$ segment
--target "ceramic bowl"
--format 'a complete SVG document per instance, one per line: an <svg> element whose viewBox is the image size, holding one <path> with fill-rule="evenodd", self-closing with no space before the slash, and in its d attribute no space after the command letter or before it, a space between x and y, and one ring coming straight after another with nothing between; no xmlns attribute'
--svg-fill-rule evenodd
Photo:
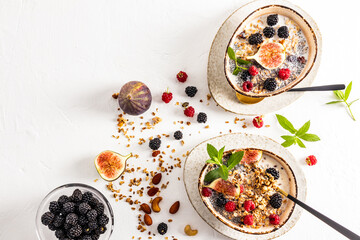
<svg viewBox="0 0 360 240"><path fill-rule="evenodd" d="M235 40L237 35L241 33L246 25L250 24L250 22L259 17L264 15L273 14L277 14L282 15L291 19L299 26L303 33L306 39L309 48L309 52L308 56L307 61L304 68L301 72L297 77L297 78L285 86L274 91L269 93L260 93L246 92L242 91L242 87L238 82L238 77L233 75L230 69L230 60L228 55L226 51L224 53L224 67L225 75L227 80L230 85L236 92L249 97L256 98L262 98L267 97L274 96L287 91L295 86L308 76L311 71L317 57L318 53L318 40L314 31L306 18L305 18L299 13L293 9L287 6L274 4L276 5L266 5L252 12L241 22L236 30L233 34L227 46L232 46Z"/></svg>

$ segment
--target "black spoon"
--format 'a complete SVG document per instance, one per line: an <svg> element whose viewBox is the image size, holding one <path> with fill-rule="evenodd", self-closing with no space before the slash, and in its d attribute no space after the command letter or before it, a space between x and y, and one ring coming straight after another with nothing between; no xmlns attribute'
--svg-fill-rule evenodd
<svg viewBox="0 0 360 240"><path fill-rule="evenodd" d="M310 87L298 88L294 88L287 91L289 92L294 92L311 91L328 91L341 90L345 89L345 85L343 84L334 84L332 85L328 85L318 86Z"/></svg>
<svg viewBox="0 0 360 240"><path fill-rule="evenodd" d="M278 189L278 191L286 197L306 210L321 220L346 237L352 240L360 240L360 236L339 224L322 214L291 195L282 190L283 189Z"/></svg>

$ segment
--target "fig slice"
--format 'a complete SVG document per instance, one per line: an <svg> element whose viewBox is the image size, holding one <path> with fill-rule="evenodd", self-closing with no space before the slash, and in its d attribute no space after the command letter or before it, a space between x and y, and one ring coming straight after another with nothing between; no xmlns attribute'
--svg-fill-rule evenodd
<svg viewBox="0 0 360 240"><path fill-rule="evenodd" d="M270 43L265 43L261 45L257 53L253 56L247 57L247 59L254 59L265 68L270 70L278 68L284 61L285 59L285 49L283 45L279 43L273 42L268 42Z"/></svg>
<svg viewBox="0 0 360 240"><path fill-rule="evenodd" d="M113 181L117 179L121 176L124 171L126 166L126 162L132 155L131 153L125 156L119 154L115 152L108 150L101 152L95 159L95 165L97 170L99 174L104 180L109 181Z"/></svg>
<svg viewBox="0 0 360 240"><path fill-rule="evenodd" d="M227 196L231 196L234 197L239 196L241 191L240 186L239 186L228 181L221 179L223 178L220 178L216 179L207 186L204 186L210 188L218 192L220 192Z"/></svg>
<svg viewBox="0 0 360 240"><path fill-rule="evenodd" d="M247 164L251 164L257 162L261 160L262 154L263 152L260 150L245 150L244 153L244 155L241 161L242 164L247 163Z"/></svg>

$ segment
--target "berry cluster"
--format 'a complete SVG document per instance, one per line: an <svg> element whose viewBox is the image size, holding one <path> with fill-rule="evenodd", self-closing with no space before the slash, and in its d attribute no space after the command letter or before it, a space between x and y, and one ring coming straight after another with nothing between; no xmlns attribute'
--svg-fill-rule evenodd
<svg viewBox="0 0 360 240"><path fill-rule="evenodd" d="M76 189L71 196L62 195L57 201L50 202L49 207L49 211L44 213L41 218L42 224L48 227L51 231L55 231L56 238L61 239L97 240L107 230L106 226L109 221L109 217L104 212L105 205L89 192L82 193L80 189Z"/></svg>

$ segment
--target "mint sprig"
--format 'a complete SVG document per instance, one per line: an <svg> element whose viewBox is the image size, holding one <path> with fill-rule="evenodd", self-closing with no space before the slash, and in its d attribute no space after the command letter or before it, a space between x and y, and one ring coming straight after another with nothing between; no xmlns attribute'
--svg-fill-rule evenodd
<svg viewBox="0 0 360 240"><path fill-rule="evenodd" d="M348 85L345 90L345 94L343 91L339 90L333 91L337 99L339 99L341 100L333 101L326 103L327 104L345 103L347 108L349 112L349 113L354 121L356 121L356 120L351 110L350 106L355 102L359 100L359 99L354 100L349 103L347 101L349 97L350 93L352 89L352 80Z"/></svg>
<svg viewBox="0 0 360 240"><path fill-rule="evenodd" d="M293 125L288 119L281 115L277 114L276 115L277 119L280 125L286 130L293 134L294 135L284 135L280 137L285 140L281 145L285 147L289 147L292 145L298 145L302 148L306 148L306 147L302 140L306 141L311 142L319 141L320 139L317 135L309 133L307 133L310 127L310 120L305 123L299 130L295 129Z"/></svg>
<svg viewBox="0 0 360 240"><path fill-rule="evenodd" d="M207 182L211 182L216 179L219 178L226 180L228 179L229 171L234 168L237 164L239 164L243 157L244 153L243 151L239 151L235 153L232 154L226 163L223 162L223 155L225 147L226 146L222 147L219 151L212 145L207 143L207 151L210 158L206 162L206 163L215 164L219 166L219 167L207 173L204 180Z"/></svg>
<svg viewBox="0 0 360 240"><path fill-rule="evenodd" d="M230 59L234 60L235 64L235 68L233 72L233 75L237 75L240 72L244 70L248 70L249 69L241 66L239 65L248 65L252 63L249 61L244 60L240 58L236 58L236 55L234 50L230 47L228 47L227 52Z"/></svg>

